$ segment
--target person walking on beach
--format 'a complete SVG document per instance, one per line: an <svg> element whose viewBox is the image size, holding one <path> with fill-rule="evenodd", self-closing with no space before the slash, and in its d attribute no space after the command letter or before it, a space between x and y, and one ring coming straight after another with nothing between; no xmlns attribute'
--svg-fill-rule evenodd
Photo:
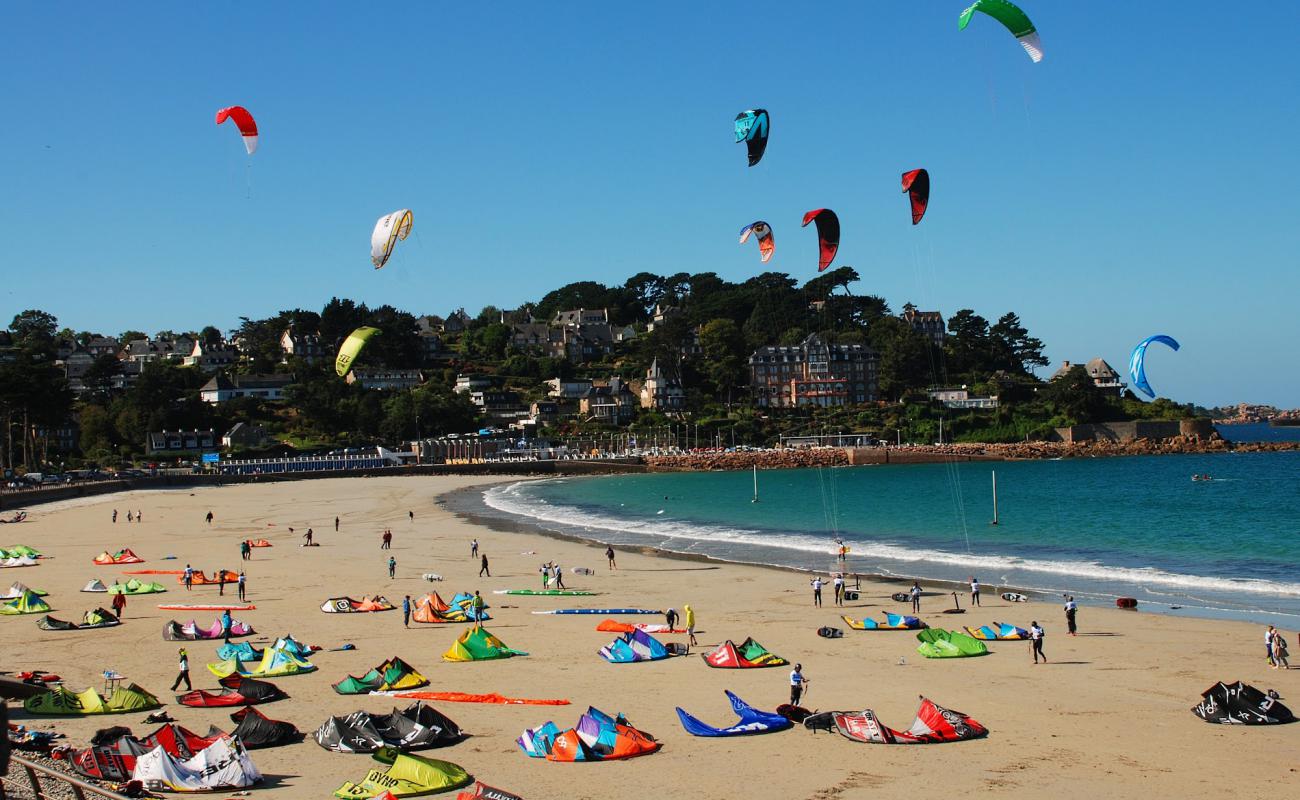
<svg viewBox="0 0 1300 800"><path fill-rule="evenodd" d="M190 564L187 563L183 575L184 584L187 591L192 591L193 576L194 572Z"/></svg>
<svg viewBox="0 0 1300 800"><path fill-rule="evenodd" d="M796 663L790 675L790 701L791 705L798 705L802 697L804 691L805 685L809 681L802 675L802 664Z"/></svg>
<svg viewBox="0 0 1300 800"><path fill-rule="evenodd" d="M409 595L406 595L403 600L402 605L403 622L404 628L409 628L409 622L411 611L411 599Z"/></svg>
<svg viewBox="0 0 1300 800"><path fill-rule="evenodd" d="M391 549L392 534L390 530L385 530L382 535L381 544L381 549L388 550L386 549Z"/></svg>
<svg viewBox="0 0 1300 800"><path fill-rule="evenodd" d="M214 516L212 511L208 511L206 515L206 522L209 526L213 523Z"/></svg>
<svg viewBox="0 0 1300 800"><path fill-rule="evenodd" d="M665 618L668 632L674 631L678 619L678 615L675 609L669 608L666 612Z"/></svg>
<svg viewBox="0 0 1300 800"><path fill-rule="evenodd" d="M238 599L242 602L246 600L246 576L242 568L238 575L237 582L237 593Z"/></svg>
<svg viewBox="0 0 1300 800"><path fill-rule="evenodd" d="M1276 668L1289 670L1288 649L1285 639L1280 630L1275 630L1273 634L1273 646L1272 650L1274 663Z"/></svg>
<svg viewBox="0 0 1300 800"><path fill-rule="evenodd" d="M116 524L118 516L118 512L115 508L112 512L112 523Z"/></svg>
<svg viewBox="0 0 1300 800"><path fill-rule="evenodd" d="M171 688L175 692L183 681L187 691L192 691L192 686L189 675L189 664L187 652L185 648L180 648L178 652L178 674Z"/></svg>
<svg viewBox="0 0 1300 800"><path fill-rule="evenodd" d="M480 591L476 589L472 603L472 607L474 611L476 630L482 630L483 626L483 613L486 605L484 600L481 595Z"/></svg>
<svg viewBox="0 0 1300 800"><path fill-rule="evenodd" d="M605 555L608 561L608 568L615 571L617 568L615 558L615 553L611 545L606 548Z"/></svg>
<svg viewBox="0 0 1300 800"><path fill-rule="evenodd" d="M129 523L133 521L133 515L131 510L128 510L127 515L127 522Z"/></svg>
<svg viewBox="0 0 1300 800"><path fill-rule="evenodd" d="M408 510L408 516L410 521L413 522L414 518L414 516L413 511Z"/></svg>
<svg viewBox="0 0 1300 800"><path fill-rule="evenodd" d="M550 571L550 567L549 563L544 563L539 570L541 574L543 585L543 591L546 591L549 587Z"/></svg>
<svg viewBox="0 0 1300 800"><path fill-rule="evenodd" d="M819 608L822 607L822 599L821 595L823 582L818 575L810 583L813 589L814 606Z"/></svg>
<svg viewBox="0 0 1300 800"><path fill-rule="evenodd" d="M1040 656L1042 657L1043 663L1047 663L1047 659L1043 651L1043 640L1045 636L1045 630L1035 621L1031 622L1030 635L1032 646L1033 663L1038 665Z"/></svg>
<svg viewBox="0 0 1300 800"><path fill-rule="evenodd" d="M310 527L304 535L306 542L306 546L312 546L313 532Z"/></svg>
<svg viewBox="0 0 1300 800"><path fill-rule="evenodd" d="M918 581L915 581L909 592L911 600L913 613L919 615L920 611L920 601L922 590Z"/></svg>
<svg viewBox="0 0 1300 800"><path fill-rule="evenodd" d="M218 579L219 589L219 596L224 596L224 588L226 581L226 575L224 570L218 569L216 573Z"/></svg>
<svg viewBox="0 0 1300 800"><path fill-rule="evenodd" d="M478 554L479 544L476 538L471 541L471 558L477 558Z"/></svg>
<svg viewBox="0 0 1300 800"><path fill-rule="evenodd" d="M834 599L835 605L839 606L843 606L844 602L844 591L845 587L844 578L842 573L837 573L833 579Z"/></svg>
<svg viewBox="0 0 1300 800"><path fill-rule="evenodd" d="M122 619L126 603L126 599L125 594L114 594L111 603L115 615L119 621Z"/></svg>
<svg viewBox="0 0 1300 800"><path fill-rule="evenodd" d="M395 557L390 556L390 557L387 563L388 568L388 572L390 579L395 578L395 570L397 562L396 563Z"/></svg>
<svg viewBox="0 0 1300 800"><path fill-rule="evenodd" d="M231 633L233 621L229 608L223 610L221 617L222 638L228 643Z"/></svg>
<svg viewBox="0 0 1300 800"><path fill-rule="evenodd" d="M563 583L562 574L562 569L559 563L552 563L553 582L554 588L562 590L566 588Z"/></svg>
<svg viewBox="0 0 1300 800"><path fill-rule="evenodd" d="M1276 667L1276 662L1274 656L1275 627L1270 624L1265 634L1266 656L1266 660L1270 667Z"/></svg>
<svg viewBox="0 0 1300 800"><path fill-rule="evenodd" d="M1072 636L1077 636L1077 627L1076 623L1077 605L1073 596L1068 596L1064 608L1067 624L1068 634Z"/></svg>
<svg viewBox="0 0 1300 800"><path fill-rule="evenodd" d="M481 565L479 577L491 577L490 573L488 557L484 553L481 557Z"/></svg>
<svg viewBox="0 0 1300 800"><path fill-rule="evenodd" d="M339 531L340 519L337 515L334 520L334 525L336 533L337 532Z"/></svg>
<svg viewBox="0 0 1300 800"><path fill-rule="evenodd" d="M141 510L137 510L136 515L136 522L141 524L142 520L142 512Z"/></svg>
<svg viewBox="0 0 1300 800"><path fill-rule="evenodd" d="M972 576L969 581L970 587L970 601L972 606L980 606L980 585L978 580L976 577Z"/></svg>
<svg viewBox="0 0 1300 800"><path fill-rule="evenodd" d="M693 646L697 645L695 633L696 619L694 611L688 603L684 608L685 615L684 620L689 638L689 644Z"/></svg>

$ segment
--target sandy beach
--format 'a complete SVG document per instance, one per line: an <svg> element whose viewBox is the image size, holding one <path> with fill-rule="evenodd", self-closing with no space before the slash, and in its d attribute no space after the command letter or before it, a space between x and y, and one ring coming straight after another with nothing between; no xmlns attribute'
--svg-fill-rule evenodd
<svg viewBox="0 0 1300 800"><path fill-rule="evenodd" d="M986 585L984 607L955 618L937 614L949 601L927 596L921 616L935 627L1039 621L1046 626L1048 665L1033 665L1025 642L991 643L987 658L926 660L910 632L848 632L836 641L816 636L819 625L845 628L827 590L826 608L814 610L806 576L776 569L680 560L620 551L617 571L608 571L600 547L473 525L436 503L438 495L486 481L467 477L393 477L127 493L32 508L28 522L0 527L0 547L26 543L47 555L38 567L0 570L0 590L17 580L48 592L54 616L72 621L110 597L78 591L92 577L111 583L125 569L246 569L254 611L234 615L256 627L255 645L285 634L327 648L353 642L355 651L317 653L315 673L274 680L291 698L258 708L311 734L330 713L383 712L409 701L336 695L330 684L398 655L431 679L431 690L569 699L573 705L557 708L434 703L472 736L451 747L421 753L460 764L481 781L530 798L638 798L677 793L723 798L843 798L976 792L1015 797L1223 797L1276 792L1297 785L1300 724L1259 728L1208 726L1189 711L1202 691L1220 679L1276 689L1294 710L1300 671L1273 671L1263 661L1263 626L1091 608L1080 610L1080 637L1068 637L1059 605L1004 602ZM920 695L972 716L991 731L983 741L916 747L871 746L801 729L758 737L700 740L683 732L673 708L678 705L710 724L732 724L724 688L767 711L788 699L788 669L709 670L695 652L748 635L803 668L811 683L805 707L876 711L883 724L903 730L911 724ZM172 576L161 576L167 594L129 597L124 625L104 630L48 632L35 628L36 617L0 617L0 669L57 671L73 689L102 685L101 671L111 667L168 702L178 644L161 639L163 623L190 615L156 609L158 603L216 602L216 586L185 591ZM492 606L489 630L530 657L474 663L445 663L440 659L464 626L402 624L401 613L323 614L318 607L327 597L383 594L395 603L436 589L444 598L479 588ZM688 657L643 664L611 665L596 654L614 635L593 630L601 617L537 616L530 611L565 607L676 607L690 603L698 614L701 647ZM588 705L623 714L664 743L661 752L622 763L559 764L526 758L513 742L523 729L551 720L570 727ZM365 756L329 753L309 738L300 744L251 753L268 781L252 795L270 798L326 798L346 780L359 780L375 763ZM570 587L600 592L596 597L554 598L493 595L493 589L540 588L539 564L548 560L597 570L592 578L565 577ZM62 730L79 747L99 728L119 723L146 732L139 715L79 718L32 717L11 705L13 721ZM864 583L862 598L842 610L858 618L907 609L888 595L904 587ZM203 733L210 724L230 730L229 709L191 709L170 702L165 709L184 726ZM195 688L217 688L205 664L215 660L215 642L189 643ZM125 547L147 560L135 568L92 565L95 554ZM491 562L492 577L480 579L468 549L474 537ZM238 545L244 538L265 538L274 544L241 563ZM378 549L384 528L394 531L391 552ZM144 523L125 523L126 510L143 510ZM321 547L299 547L308 526ZM395 580L386 575L389 554L398 560ZM446 577L437 584L421 579L430 571Z"/></svg>

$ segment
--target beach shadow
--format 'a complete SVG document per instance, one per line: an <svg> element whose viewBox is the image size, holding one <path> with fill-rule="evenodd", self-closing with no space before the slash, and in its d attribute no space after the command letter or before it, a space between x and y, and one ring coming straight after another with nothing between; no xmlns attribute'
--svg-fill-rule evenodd
<svg viewBox="0 0 1300 800"><path fill-rule="evenodd" d="M621 571L631 572L633 571L646 572L671 572L696 571L719 570L720 566L695 566L691 567L673 567L651 568L625 568Z"/></svg>
<svg viewBox="0 0 1300 800"><path fill-rule="evenodd" d="M1046 662L1051 665L1088 665L1094 662L1089 661L1051 661L1053 662Z"/></svg>
<svg viewBox="0 0 1300 800"><path fill-rule="evenodd" d="M1125 635L1123 634L1112 632L1082 632L1075 635L1080 636L1105 636L1112 637Z"/></svg>

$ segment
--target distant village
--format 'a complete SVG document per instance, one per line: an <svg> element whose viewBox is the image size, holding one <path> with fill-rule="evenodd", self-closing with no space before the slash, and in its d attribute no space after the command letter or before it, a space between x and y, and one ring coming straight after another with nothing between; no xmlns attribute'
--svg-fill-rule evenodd
<svg viewBox="0 0 1300 800"><path fill-rule="evenodd" d="M9 433L3 444L5 468L64 460L97 461L196 457L206 452L265 453L380 444L453 452L447 441L469 436L499 440L509 447L574 440L660 447L766 445L792 440L816 443L835 436L862 441L1020 440L1053 436L1048 420L1083 423L1143 415L1150 405L1133 402L1119 373L1102 358L1063 363L1046 383L1033 374L1047 360L1013 313L992 324L967 309L947 320L942 312L907 306L894 315L880 298L844 297L831 291L852 276L839 275L811 294L790 282L770 291L729 284L747 306L725 303L700 314L700 292L637 307L564 307L545 301L516 309L415 316L386 307L374 310L336 299L320 313L293 311L265 320L246 320L237 330L107 336L61 328L43 311L23 312L0 337L0 371L45 377L34 401L9 391L0 401ZM342 379L332 372L337 346L352 324L378 324L383 332ZM1183 408L1162 400L1161 414L1187 415ZM622 289L600 287L617 300Z"/></svg>

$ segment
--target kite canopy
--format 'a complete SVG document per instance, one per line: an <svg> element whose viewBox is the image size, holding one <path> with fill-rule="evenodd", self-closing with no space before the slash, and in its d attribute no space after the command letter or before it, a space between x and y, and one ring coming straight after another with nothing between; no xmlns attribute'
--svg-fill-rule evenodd
<svg viewBox="0 0 1300 800"><path fill-rule="evenodd" d="M111 727L98 732L89 748L74 751L69 758L69 763L78 774L100 780L117 781L129 780L138 758L156 747L162 747L168 754L181 759L189 759L226 734L213 728L206 737L173 723L166 723L144 738L137 738L126 727Z"/></svg>
<svg viewBox="0 0 1300 800"><path fill-rule="evenodd" d="M302 734L292 723L270 719L251 707L246 707L230 715L230 719L238 724L231 735L235 736L249 749L273 747L296 742L302 738Z"/></svg>
<svg viewBox="0 0 1300 800"><path fill-rule="evenodd" d="M177 758L160 746L137 758L131 778L141 782L151 791L195 792L248 787L261 781L262 776L250 759L244 747L238 740L228 736L223 736L187 761Z"/></svg>
<svg viewBox="0 0 1300 800"><path fill-rule="evenodd" d="M1151 388L1145 375L1144 363L1147 347L1152 343L1156 342L1166 345L1175 351L1179 350L1180 344L1168 335L1159 334L1148 337L1140 342L1134 349L1131 355L1129 369L1130 379L1135 387L1154 399L1157 395Z"/></svg>
<svg viewBox="0 0 1300 800"><path fill-rule="evenodd" d="M913 225L919 224L927 209L930 192L930 179L927 169L921 168L902 173L902 190L909 195Z"/></svg>
<svg viewBox="0 0 1300 800"><path fill-rule="evenodd" d="M1203 700L1192 708L1193 713L1207 722L1220 724L1265 725L1288 723L1295 720L1293 713L1283 704L1252 686L1238 681L1232 684L1219 683L1202 693Z"/></svg>
<svg viewBox="0 0 1300 800"><path fill-rule="evenodd" d="M186 623L182 623L172 620L165 624L162 635L164 640L173 641L190 641L224 639L223 628L220 618L208 626L203 627L193 620ZM252 635L256 632L249 624L233 619L228 635L232 637L239 637Z"/></svg>
<svg viewBox="0 0 1300 800"><path fill-rule="evenodd" d="M738 646L728 639L714 650L700 655L711 668L753 668L774 667L788 665L790 662L770 652L752 638L747 638Z"/></svg>
<svg viewBox="0 0 1300 800"><path fill-rule="evenodd" d="M774 732L791 728L793 723L783 715L758 711L729 691L724 690L733 710L740 719L736 724L726 728L715 728L702 722L679 707L676 710L682 725L687 732L695 736L708 737L716 737L746 735Z"/></svg>
<svg viewBox="0 0 1300 800"><path fill-rule="evenodd" d="M315 671L317 667L285 650L272 647L264 649L261 661L256 666L234 659L229 659L207 665L209 670L220 679L236 674L243 677L279 677L303 674Z"/></svg>
<svg viewBox="0 0 1300 800"><path fill-rule="evenodd" d="M628 633L639 629L648 633L686 633L686 629L674 629L663 623L626 623L611 619L605 619L597 625L595 629L602 632Z"/></svg>
<svg viewBox="0 0 1300 800"><path fill-rule="evenodd" d="M111 627L122 624L119 618L110 611L100 608L85 612L81 623L74 623L60 620L48 615L37 621L37 625L40 629L53 631L62 630L80 630Z"/></svg>
<svg viewBox="0 0 1300 800"><path fill-rule="evenodd" d="M215 694L200 690L190 692L177 697L177 703L191 707L223 707L243 705L252 705L279 700L288 697L285 693L272 683L232 674L220 680L223 690Z"/></svg>
<svg viewBox="0 0 1300 800"><path fill-rule="evenodd" d="M633 630L614 640L611 644L601 648L599 654L611 663L627 663L667 659L670 654L663 644L642 630Z"/></svg>
<svg viewBox="0 0 1300 800"><path fill-rule="evenodd" d="M984 726L962 713L944 708L923 697L913 725L905 731L898 731L884 726L878 722L873 711L868 709L860 713L830 712L837 731L844 737L857 742L891 744L920 744L952 742L984 737L988 732Z"/></svg>
<svg viewBox="0 0 1300 800"><path fill-rule="evenodd" d="M366 596L360 600L356 600L349 597L332 598L321 604L321 611L328 613L362 613L392 610L396 607L383 596L370 597Z"/></svg>
<svg viewBox="0 0 1300 800"><path fill-rule="evenodd" d="M993 640L1004 641L1027 640L1029 636L1028 630L1009 624L994 621L991 625L985 625L978 628L965 627L965 631L973 638L981 640Z"/></svg>
<svg viewBox="0 0 1300 800"><path fill-rule="evenodd" d="M254 118L246 109L240 106L233 106L217 110L215 119L216 125L221 125L228 119L235 123L241 134L247 152L250 156L256 151L258 144L258 131Z"/></svg>
<svg viewBox="0 0 1300 800"><path fill-rule="evenodd" d="M123 549L111 554L106 551L97 556L93 559L93 563L103 565L144 563L144 559L137 556L129 549Z"/></svg>
<svg viewBox="0 0 1300 800"><path fill-rule="evenodd" d="M762 263L767 263L774 253L774 240L771 227L765 221L756 221L741 228L739 242L742 246L750 238L751 234L757 238Z"/></svg>
<svg viewBox="0 0 1300 800"><path fill-rule="evenodd" d="M109 590L104 583L98 579L92 579L83 587L82 592L101 593L105 593Z"/></svg>
<svg viewBox="0 0 1300 800"><path fill-rule="evenodd" d="M92 687L76 694L60 685L49 691L26 699L23 706L29 713L41 715L81 715L131 713L159 708L161 704L156 697L133 683L125 687L117 687L106 700Z"/></svg>
<svg viewBox="0 0 1300 800"><path fill-rule="evenodd" d="M649 754L659 749L660 745L652 736L633 727L621 713L614 718L593 707L589 707L588 711L582 715L574 728L562 732L552 721L538 728L525 730L515 742L527 756L563 762L614 760Z"/></svg>
<svg viewBox="0 0 1300 800"><path fill-rule="evenodd" d="M362 710L344 717L329 717L312 736L325 749L337 752L362 753L376 752L384 748L405 752L442 746L457 743L464 736L458 725L432 707L418 701L399 711L396 707L388 715L373 715Z"/></svg>
<svg viewBox="0 0 1300 800"><path fill-rule="evenodd" d="M517 795L487 785L476 781L471 791L459 792L455 800L524 800ZM383 798L376 799L383 800Z"/></svg>
<svg viewBox="0 0 1300 800"><path fill-rule="evenodd" d="M360 677L350 675L332 686L337 693L346 695L367 694L373 691L406 690L428 685L429 680L400 658L394 657L387 660Z"/></svg>
<svg viewBox="0 0 1300 800"><path fill-rule="evenodd" d="M483 620L492 619L485 609L480 611L473 608L474 596L467 593L457 594L450 603L445 602L435 591L416 600L412 620L421 623L457 623L472 622L479 618Z"/></svg>
<svg viewBox="0 0 1300 800"><path fill-rule="evenodd" d="M811 222L815 221L819 239L819 261L818 272L825 271L830 265L834 259L840 242L840 224L836 213L829 209L816 209L806 213L803 218L801 227L805 227Z"/></svg>
<svg viewBox="0 0 1300 800"><path fill-rule="evenodd" d="M770 121L768 112L763 109L754 109L740 112L735 118L735 143L746 142L748 153L748 163L751 167L757 164L764 154L769 133Z"/></svg>
<svg viewBox="0 0 1300 800"><path fill-rule="evenodd" d="M853 619L846 616L840 618L851 628L855 630L914 630L927 628L929 626L917 617L900 615L886 612L886 618L883 622L871 619Z"/></svg>
<svg viewBox="0 0 1300 800"><path fill-rule="evenodd" d="M29 589L25 589L19 596L0 602L0 615L18 615L44 613L49 612L51 608L38 594Z"/></svg>
<svg viewBox="0 0 1300 800"><path fill-rule="evenodd" d="M981 641L966 634L942 629L930 628L917 633L917 638L921 643L917 648L919 653L928 658L946 658L979 656L988 654L987 646Z"/></svg>
<svg viewBox="0 0 1300 800"><path fill-rule="evenodd" d="M413 224L413 215L409 209L401 209L382 217L378 220L372 233L372 263L376 269L382 268L388 261L398 240L405 240L411 231Z"/></svg>
<svg viewBox="0 0 1300 800"><path fill-rule="evenodd" d="M963 11L959 17L959 30L965 29L976 11L982 12L1004 25L1018 40L1033 62L1038 63L1044 58L1041 43L1034 26L1026 14L1018 7L1007 0L977 0L972 5Z"/></svg>
<svg viewBox="0 0 1300 800"><path fill-rule="evenodd" d="M360 783L345 782L333 795L344 800L366 800L377 797L386 792L397 798L416 796L452 790L468 785L474 779L461 766L450 762L400 753L391 759L381 759L377 754L376 760L391 764L387 770L371 770Z"/></svg>
<svg viewBox="0 0 1300 800"><path fill-rule="evenodd" d="M378 328L363 326L353 331L342 344L337 354L335 367L338 377L346 377L354 362L371 338L381 332Z"/></svg>
<svg viewBox="0 0 1300 800"><path fill-rule="evenodd" d="M526 652L511 649L495 636L484 629L476 627L465 631L442 657L444 661L459 662L486 660L519 656L528 656Z"/></svg>
<svg viewBox="0 0 1300 800"><path fill-rule="evenodd" d="M119 583L115 583L108 587L107 591L111 594L139 595L144 594L167 592L167 588L157 582L144 582L134 578L128 580L125 584Z"/></svg>
<svg viewBox="0 0 1300 800"><path fill-rule="evenodd" d="M238 582L238 574L229 570L218 570L213 577L209 578L201 571L193 571L190 583L193 585L207 585L230 584ZM182 573L177 576L177 583L183 585L185 582L184 574Z"/></svg>

